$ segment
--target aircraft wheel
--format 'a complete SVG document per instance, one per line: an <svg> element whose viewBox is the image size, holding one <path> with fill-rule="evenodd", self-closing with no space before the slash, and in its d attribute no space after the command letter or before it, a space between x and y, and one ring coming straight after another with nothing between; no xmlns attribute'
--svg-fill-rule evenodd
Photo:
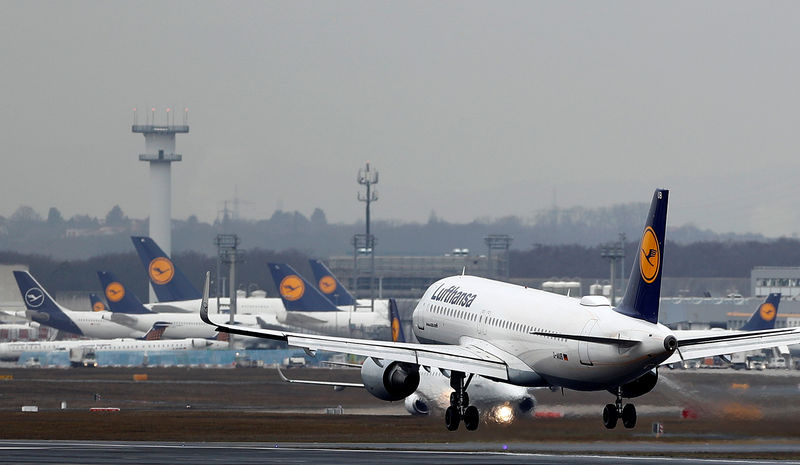
<svg viewBox="0 0 800 465"><path fill-rule="evenodd" d="M451 406L446 409L445 414L445 420L446 426L449 431L455 431L458 429L460 421L460 416L457 410L452 406Z"/></svg>
<svg viewBox="0 0 800 465"><path fill-rule="evenodd" d="M625 428L634 428L636 424L637 420L637 415L635 407L633 404L626 404L623 409L621 414L623 424Z"/></svg>
<svg viewBox="0 0 800 465"><path fill-rule="evenodd" d="M616 406L613 404L607 404L603 410L603 422L604 426L608 429L612 429L616 427L618 416Z"/></svg>
<svg viewBox="0 0 800 465"><path fill-rule="evenodd" d="M469 406L466 410L463 417L464 423L467 430L472 431L476 430L479 424L480 418L478 409L474 406Z"/></svg>

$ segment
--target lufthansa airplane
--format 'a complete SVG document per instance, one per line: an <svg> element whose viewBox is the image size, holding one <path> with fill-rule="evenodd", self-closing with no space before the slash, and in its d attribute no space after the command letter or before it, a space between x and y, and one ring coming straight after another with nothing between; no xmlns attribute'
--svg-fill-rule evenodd
<svg viewBox="0 0 800 465"><path fill-rule="evenodd" d="M102 339L84 339L52 341L6 342L0 344L0 360L7 361L17 361L23 352L51 352L78 348L86 350L131 351L191 350L228 348L227 342L199 338L172 340L161 340L160 336L164 330L164 325L156 325L140 339L126 338Z"/></svg>
<svg viewBox="0 0 800 465"><path fill-rule="evenodd" d="M530 417L535 407L535 400L532 389L489 380L477 375L470 385L473 403L480 408L485 419L497 423L510 423L518 417ZM447 400L450 389L449 380L442 372L435 370L427 372L423 369L420 373L420 382L415 392L405 398L404 406L411 415L420 416L430 415L437 411L443 411L449 406ZM347 383L311 380L288 379L278 367L278 373L282 380L289 383L333 386L336 391L347 387L365 388L364 383ZM392 340L396 342L406 342L395 299L388 299L391 318ZM361 364L335 363L353 368L361 368Z"/></svg>
<svg viewBox="0 0 800 465"><path fill-rule="evenodd" d="M347 307L361 311L369 311L374 308L375 311L385 314L389 311L389 299L374 299L374 306L370 299L356 299L342 284L338 279L321 260L314 259L310 259L309 264L312 270L316 284L317 289L321 292L335 305L340 308Z"/></svg>
<svg viewBox="0 0 800 465"><path fill-rule="evenodd" d="M404 399L416 390L420 381L420 370L437 370L447 375L453 392L444 416L448 430L457 430L462 420L468 430L476 430L480 419L478 408L470 404L468 390L475 375L519 386L563 388L586 391L609 391L615 400L603 408L604 427L614 428L619 418L627 429L634 427L638 418L633 403L623 404L623 399L640 396L652 390L658 379L657 367L680 360L790 344L800 342L800 329L789 328L677 338L671 330L658 322L668 198L668 190L657 189L654 193L627 289L619 306L613 308L606 298L598 296L570 297L479 277L462 275L444 278L429 287L413 311L413 327L420 344L319 336L263 329L252 330L210 321L207 308L209 274L206 278L201 317L220 331L287 341L289 345L303 348L309 353L322 350L367 356L361 370L363 383L368 392L381 399L391 401Z"/></svg>
<svg viewBox="0 0 800 465"><path fill-rule="evenodd" d="M149 310L141 302L135 294L127 290L123 283L111 271L96 271L108 301L111 312L103 312L103 318L107 320L138 331L146 331L157 323L165 324L163 339L213 338L217 333L210 327L202 322L197 313L156 313ZM286 329L286 325L281 325L277 320L275 314L260 314L258 318L254 315L240 313L235 315L236 324L266 327L273 329Z"/></svg>
<svg viewBox="0 0 800 465"><path fill-rule="evenodd" d="M89 338L107 339L120 338L135 338L143 336L148 329L136 330L104 319L105 311L75 311L67 309L56 302L28 271L12 271L26 307L26 317L43 325Z"/></svg>

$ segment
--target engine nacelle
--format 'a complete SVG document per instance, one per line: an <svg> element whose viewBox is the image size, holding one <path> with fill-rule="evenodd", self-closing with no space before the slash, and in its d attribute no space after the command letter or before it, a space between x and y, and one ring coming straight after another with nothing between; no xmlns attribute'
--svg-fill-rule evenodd
<svg viewBox="0 0 800 465"><path fill-rule="evenodd" d="M621 386L621 393L623 398L631 398L640 396L649 392L655 387L659 376L655 370L651 370L635 380ZM609 392L616 395L617 393L615 389L609 389Z"/></svg>
<svg viewBox="0 0 800 465"><path fill-rule="evenodd" d="M405 407L408 412L413 415L429 415L431 412L431 408L425 400L416 393L412 393L412 394L405 398Z"/></svg>
<svg viewBox="0 0 800 465"><path fill-rule="evenodd" d="M529 413L535 409L536 402L534 396L526 396L520 400L517 406L521 413Z"/></svg>
<svg viewBox="0 0 800 465"><path fill-rule="evenodd" d="M194 348L203 348L207 347L211 344L210 341L202 338L193 338L189 341L191 341L191 347Z"/></svg>
<svg viewBox="0 0 800 465"><path fill-rule="evenodd" d="M393 361L384 361L380 367L372 358L367 358L362 365L361 373L364 385L368 392L377 398L388 401L395 401L406 398L416 390L420 383L419 367L415 364Z"/></svg>

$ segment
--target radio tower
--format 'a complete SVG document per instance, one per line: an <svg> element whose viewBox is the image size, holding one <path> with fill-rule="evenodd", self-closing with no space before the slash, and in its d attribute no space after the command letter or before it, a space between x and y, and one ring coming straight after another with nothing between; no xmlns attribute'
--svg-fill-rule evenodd
<svg viewBox="0 0 800 465"><path fill-rule="evenodd" d="M149 236L159 244L166 254L171 256L171 162L182 161L182 155L175 153L175 134L189 132L188 119L188 108L184 108L182 124L174 124L175 115L171 108L167 108L165 114L166 124L156 124L156 109L152 108L149 115L145 115L145 124L138 124L137 112L134 107L134 119L131 132L144 134L145 140L145 153L139 155L139 160L149 162L150 168L150 201ZM156 302L154 291L151 286L150 293L150 302Z"/></svg>
<svg viewBox="0 0 800 465"><path fill-rule="evenodd" d="M376 190L372 186L378 183L378 171L371 171L369 162L366 162L366 169L359 169L357 177L357 182L361 185L365 186L366 190L365 196L360 191L357 195L358 201L366 203L366 234L355 234L353 238L354 254L354 286L357 296L359 291L358 280L359 271L358 268L358 258L359 254L369 255L369 281L370 303L371 311L374 311L374 274L375 264L374 247L376 243L375 237L371 234L370 225L370 204L378 199L378 195Z"/></svg>

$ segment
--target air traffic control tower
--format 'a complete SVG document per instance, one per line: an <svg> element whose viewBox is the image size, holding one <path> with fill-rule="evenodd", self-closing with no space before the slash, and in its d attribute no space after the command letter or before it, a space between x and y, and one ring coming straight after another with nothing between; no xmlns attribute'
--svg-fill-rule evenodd
<svg viewBox="0 0 800 465"><path fill-rule="evenodd" d="M175 153L175 134L189 132L188 119L188 109L184 109L183 124L179 125L174 124L174 113L170 108L166 109L166 124L156 124L155 108L152 108L143 125L138 124L136 109L134 109L134 123L132 127L132 133L140 133L144 135L146 144L145 153L139 155L139 160L149 162L150 168L150 199L149 236L156 241L167 254L171 256L171 162L182 161L182 155ZM154 293L151 286L150 293L150 301L155 302Z"/></svg>

